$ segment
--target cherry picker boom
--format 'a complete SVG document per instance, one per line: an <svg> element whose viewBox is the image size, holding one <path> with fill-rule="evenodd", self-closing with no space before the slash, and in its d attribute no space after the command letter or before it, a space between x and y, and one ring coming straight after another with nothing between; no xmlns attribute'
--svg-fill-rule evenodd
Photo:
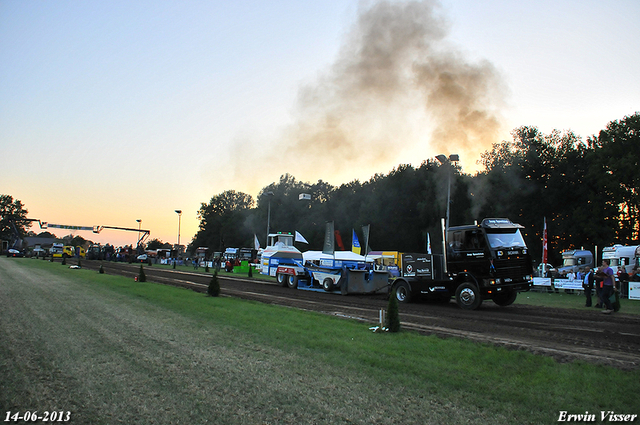
<svg viewBox="0 0 640 425"><path fill-rule="evenodd" d="M94 233L99 234L103 229L117 230L130 231L139 233L139 237L137 242L137 246L139 246L147 239L150 234L150 230L141 229L129 228L114 226L104 226L100 225L94 226L81 226L69 225L55 224L42 221L38 219L27 219L28 221L37 222L41 229L55 228L71 230L91 231Z"/></svg>

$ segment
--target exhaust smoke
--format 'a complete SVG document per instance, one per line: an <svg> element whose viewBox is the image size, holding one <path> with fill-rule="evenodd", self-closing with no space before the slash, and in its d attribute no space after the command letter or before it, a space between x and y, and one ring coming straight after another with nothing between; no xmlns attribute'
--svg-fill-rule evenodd
<svg viewBox="0 0 640 425"><path fill-rule="evenodd" d="M440 153L459 153L464 167L474 169L481 153L489 149L501 130L499 110L505 96L498 71L488 62L472 63L446 41L449 25L436 1L420 1L400 2L378 1L361 5L357 20L346 37L335 62L317 81L300 89L292 125L282 131L281 137L264 149L265 141L249 150L253 158L244 155L238 162L230 164L232 185L257 192L262 186L278 180L279 175L288 173L303 181L325 180L335 185L356 179L366 180L376 173L385 173L400 163L411 163L415 165ZM247 160L251 163L251 178L247 178L246 168Z"/></svg>

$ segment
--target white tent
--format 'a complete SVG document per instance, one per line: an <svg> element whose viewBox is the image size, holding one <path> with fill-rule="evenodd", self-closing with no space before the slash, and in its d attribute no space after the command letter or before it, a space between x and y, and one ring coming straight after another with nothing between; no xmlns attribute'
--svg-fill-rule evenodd
<svg viewBox="0 0 640 425"><path fill-rule="evenodd" d="M364 262L366 257L355 253L351 251L335 251L333 256L329 254L324 253L321 251L307 251L302 253L304 261L315 261L325 259L335 260L342 261L357 261ZM368 257L367 259L369 262L370 260Z"/></svg>

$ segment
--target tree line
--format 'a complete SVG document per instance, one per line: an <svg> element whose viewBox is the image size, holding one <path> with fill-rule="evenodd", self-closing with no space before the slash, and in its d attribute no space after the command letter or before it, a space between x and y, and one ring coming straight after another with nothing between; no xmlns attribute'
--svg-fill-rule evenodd
<svg viewBox="0 0 640 425"><path fill-rule="evenodd" d="M484 168L475 175L465 174L456 164L427 158L420 166L400 165L387 174L377 174L364 183L356 180L335 187L319 179L316 183L303 182L288 174L263 188L255 199L250 195L232 190L215 195L198 210L199 229L192 241L190 248L208 247L213 251L222 251L227 247L253 247L254 234L265 247L268 221L271 231L299 231L310 243L300 249L322 249L326 222L333 221L346 249L351 249L351 231L355 230L362 244L362 226L371 225L369 244L374 250L397 250L409 252L425 252L428 236L434 252L441 252L442 231L440 223L446 212L448 183L450 178L450 226L469 224L487 217L505 217L524 226L525 239L536 261L541 260L544 219L548 227L550 258L556 265L560 262L562 250L574 248L595 249L616 244L638 244L640 200L640 170L637 165L640 154L640 112L609 123L605 129L585 141L570 131L543 134L537 127L523 126L512 131L513 140L496 143L480 157L480 165ZM310 200L299 200L299 194L310 194Z"/></svg>
<svg viewBox="0 0 640 425"><path fill-rule="evenodd" d="M505 217L523 225L525 239L536 261L541 260L543 224L546 217L550 260L554 265L560 262L562 250L574 248L598 249L618 243L625 245L639 245L640 181L640 112L610 123L596 135L583 140L571 131L543 134L537 127L523 126L512 131L512 140L495 143L480 159L481 171L474 175L463 173L457 164L428 159L419 166L399 165L387 174L377 174L365 182L355 180L336 187L319 179L316 183L303 182L288 174L263 188L255 199L250 195L230 189L212 197L208 203L202 203L198 212L199 228L189 247L192 253L199 247L207 247L213 252L230 247L253 247L255 234L264 248L266 243L267 221L271 231L299 231L310 243L300 249L322 250L326 222L333 221L346 249L350 249L352 230L363 244L362 226L371 225L369 244L374 250L396 250L408 252L425 252L428 235L435 254L441 251L442 234L440 222L446 211L448 185L450 180L450 226L469 224L487 217ZM26 218L27 210L21 202L8 195L0 195L0 238L11 240L13 222L22 236L30 223ZM310 194L310 200L299 200L299 194ZM165 246L161 241L152 241L154 246Z"/></svg>

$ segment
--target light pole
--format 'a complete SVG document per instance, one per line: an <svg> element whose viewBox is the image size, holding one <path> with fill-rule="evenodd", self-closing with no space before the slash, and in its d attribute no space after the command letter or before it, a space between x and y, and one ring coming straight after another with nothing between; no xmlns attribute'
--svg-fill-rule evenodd
<svg viewBox="0 0 640 425"><path fill-rule="evenodd" d="M447 164L449 168L448 169L447 201L446 216L445 223L443 231L443 247L444 263L444 267L445 275L447 272L447 248L446 239L448 232L449 227L450 205L451 174L453 173L451 162L455 162L459 161L459 155L455 154L451 154L448 158L445 155L441 154L436 156L436 159L443 165Z"/></svg>
<svg viewBox="0 0 640 425"><path fill-rule="evenodd" d="M455 154L451 154L448 158L445 155L441 154L436 156L436 158L442 165L449 164L448 174L447 197L446 220L445 230L448 230L449 226L450 206L450 199L451 179L452 169L451 162L455 162L459 161L459 155Z"/></svg>
<svg viewBox="0 0 640 425"><path fill-rule="evenodd" d="M265 193L268 199L268 209L267 228L267 237L265 246L268 246L269 241L268 237L270 232L270 221L271 197L274 196L274 193L270 191Z"/></svg>
<svg viewBox="0 0 640 425"><path fill-rule="evenodd" d="M179 217L178 234L177 244L176 251L176 257L178 256L180 244L180 227L182 211L180 210L175 210ZM175 261L174 259L174 263L175 265Z"/></svg>
<svg viewBox="0 0 640 425"><path fill-rule="evenodd" d="M141 225L142 219L137 219L136 222L138 222L139 226L138 237L137 246L137 250L139 254L140 242L140 237Z"/></svg>

